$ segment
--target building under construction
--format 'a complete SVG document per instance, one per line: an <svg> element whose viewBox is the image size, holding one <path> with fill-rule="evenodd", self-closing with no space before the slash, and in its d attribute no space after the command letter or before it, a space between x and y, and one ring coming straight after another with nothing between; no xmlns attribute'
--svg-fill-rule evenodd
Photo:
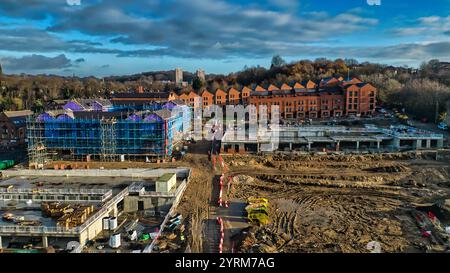
<svg viewBox="0 0 450 273"><path fill-rule="evenodd" d="M166 158L172 156L174 148L183 138L190 128L190 111L188 107L170 102L160 105L159 110L126 111L122 109L118 111L74 111L67 109L46 112L28 119L27 124L27 130L29 159L31 165L42 166L49 159L83 160L120 161L134 159ZM182 111L172 111L175 106L181 106Z"/></svg>

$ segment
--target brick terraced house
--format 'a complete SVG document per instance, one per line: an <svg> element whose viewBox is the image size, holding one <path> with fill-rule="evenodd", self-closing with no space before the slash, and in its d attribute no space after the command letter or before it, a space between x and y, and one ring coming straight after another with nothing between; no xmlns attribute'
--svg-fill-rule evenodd
<svg viewBox="0 0 450 273"><path fill-rule="evenodd" d="M25 144L26 134L26 122L27 118L31 116L33 112L29 110L25 110L21 111L7 111L0 113L0 150L4 148L10 148L21 145Z"/></svg>
<svg viewBox="0 0 450 273"><path fill-rule="evenodd" d="M375 113L377 89L369 83L365 83L356 78L346 81L341 77L329 77L316 82L310 80L306 80L301 82L285 83L277 85L273 84L263 85L254 85L240 89L232 87L226 90L218 89L213 92L205 90L199 94L193 91L178 95L171 92L167 100L172 100L178 98L184 101L192 107L201 107L206 108L213 104L224 106L241 104L246 105L250 104L256 106L258 110L260 105L266 105L269 115L273 105L279 106L280 114L281 118L289 119L290 118L328 118L355 115L367 116ZM201 103L194 105L194 99L201 99Z"/></svg>

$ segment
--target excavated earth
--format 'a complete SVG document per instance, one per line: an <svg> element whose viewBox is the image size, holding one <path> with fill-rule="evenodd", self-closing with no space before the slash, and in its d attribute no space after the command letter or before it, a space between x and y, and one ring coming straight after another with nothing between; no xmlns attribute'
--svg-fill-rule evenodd
<svg viewBox="0 0 450 273"><path fill-rule="evenodd" d="M450 193L450 161L446 153L438 156L436 161L436 153L398 153L394 154L360 155L288 155L284 154L260 156L237 155L226 158L233 178L230 198L243 201L252 196L269 198L271 204L270 215L271 223L264 227L253 226L245 230L237 240L238 251L243 252L371 252L367 245L372 241L380 245L382 252L441 252L448 246L448 238L445 234L449 212L443 205L438 213L432 209L438 204L444 204ZM432 210L442 216L437 230L433 229L432 236L425 238L417 220L418 214L426 216Z"/></svg>
<svg viewBox="0 0 450 273"><path fill-rule="evenodd" d="M228 198L234 202L244 202L251 196L264 197L270 200L270 224L264 227L250 226L233 238L236 252L370 252L367 245L372 242L379 244L382 252L443 252L448 245L449 238L442 234L442 229L450 225L450 151L441 151L436 159L436 153L406 153L351 155L274 154L270 155L237 155L223 156L227 166L226 175L232 177L231 191ZM213 187L215 179L224 171L219 168L214 169L207 155L208 143L193 144L184 159L175 163L154 164L144 163L121 163L105 166L109 168L144 167L190 167L193 174L176 212L182 213L186 228L185 235L191 252L214 252L217 243L215 221L215 213L217 189ZM428 211L432 211L438 216L440 228L436 229L429 222L425 229L432 231L432 236L423 237L423 228L416 219L426 219ZM240 217L246 219L243 208ZM239 229L230 223L230 229Z"/></svg>

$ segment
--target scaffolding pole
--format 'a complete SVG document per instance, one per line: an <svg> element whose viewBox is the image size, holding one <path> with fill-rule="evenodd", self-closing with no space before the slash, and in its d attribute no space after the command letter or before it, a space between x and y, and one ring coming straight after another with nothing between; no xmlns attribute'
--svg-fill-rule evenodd
<svg viewBox="0 0 450 273"><path fill-rule="evenodd" d="M117 154L116 149L116 131L115 127L116 121L115 119L102 119L101 122L101 160L105 162L111 162L115 161L115 155Z"/></svg>

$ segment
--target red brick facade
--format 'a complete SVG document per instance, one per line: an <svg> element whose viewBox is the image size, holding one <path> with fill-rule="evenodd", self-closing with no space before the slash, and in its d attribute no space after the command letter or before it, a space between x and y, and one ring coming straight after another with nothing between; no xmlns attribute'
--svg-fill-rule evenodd
<svg viewBox="0 0 450 273"><path fill-rule="evenodd" d="M266 105L269 114L273 105L279 106L280 114L281 118L317 118L340 117L346 115L369 115L375 113L376 99L376 88L355 78L350 81L345 81L341 78L328 78L321 80L318 84L310 80L298 83L275 85L271 84L266 86L257 85L252 88L244 87L240 90L234 88L230 88L226 91L218 89L215 93L204 91L201 96L203 100L202 107L205 108L214 103L221 106L242 104L246 105L251 104L257 107L258 110L260 105ZM193 99L199 96L193 90L188 94L183 94L178 97L184 100L187 104L193 106Z"/></svg>

